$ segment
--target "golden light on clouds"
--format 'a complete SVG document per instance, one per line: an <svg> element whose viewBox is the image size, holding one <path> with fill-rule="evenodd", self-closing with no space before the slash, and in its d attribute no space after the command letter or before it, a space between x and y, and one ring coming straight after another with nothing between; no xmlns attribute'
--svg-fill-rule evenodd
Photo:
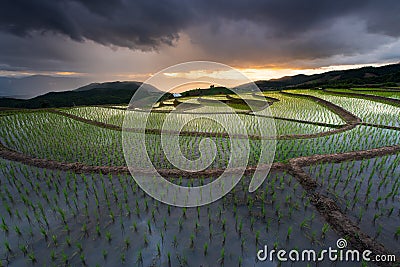
<svg viewBox="0 0 400 267"><path fill-rule="evenodd" d="M292 76L302 74L309 75L318 74L330 71L351 69L364 67L369 66L376 66L374 67L385 65L385 64L354 64L352 65L338 65L316 68L305 69L297 68L238 68L239 72L240 71L250 79L254 81L261 80L278 79L287 76Z"/></svg>
<svg viewBox="0 0 400 267"><path fill-rule="evenodd" d="M207 88L210 84L214 84L216 86L220 85L227 87L233 87L248 82L246 76L238 74L238 72L234 70L190 70L192 71L184 72L164 73L164 76L170 79L179 79L183 81L191 80L198 84L195 88Z"/></svg>
<svg viewBox="0 0 400 267"><path fill-rule="evenodd" d="M174 77L193 79L209 78L222 79L233 79L231 80L243 79L243 77L238 77L238 75L236 71L232 70L220 70L222 71L216 70L193 70L193 71L177 73L164 73L165 76Z"/></svg>
<svg viewBox="0 0 400 267"><path fill-rule="evenodd" d="M67 76L76 77L80 77L89 75L87 73L83 73L68 71L20 71L16 71L0 70L0 76L17 77L21 77L39 75L56 76L54 77L61 76L65 77L63 76L69 77Z"/></svg>
<svg viewBox="0 0 400 267"><path fill-rule="evenodd" d="M61 72L57 72L53 73L56 75L63 76L79 76L83 75L82 73L74 72L67 71L63 71Z"/></svg>
<svg viewBox="0 0 400 267"><path fill-rule="evenodd" d="M258 67L250 68L252 67L231 69L204 69L184 70L177 72L166 72L161 76L161 80L156 79L151 81L152 85L164 91L179 92L200 88L208 88L212 84L216 86L224 86L230 88L247 83L251 80L254 81L276 79L288 76L292 76L300 74L311 75L336 70L342 70L367 66L371 66L371 64L360 64L356 65L339 65L326 67L305 69L295 68L289 68L265 67L267 68ZM180 86L174 86L179 82ZM125 78L133 78L128 76ZM377 66L377 64L372 65Z"/></svg>
<svg viewBox="0 0 400 267"><path fill-rule="evenodd" d="M209 82L188 82L190 83L185 83L173 88L170 92L173 93L179 93L190 90L197 89L204 89L208 88L212 85L217 86L224 86L222 85Z"/></svg>

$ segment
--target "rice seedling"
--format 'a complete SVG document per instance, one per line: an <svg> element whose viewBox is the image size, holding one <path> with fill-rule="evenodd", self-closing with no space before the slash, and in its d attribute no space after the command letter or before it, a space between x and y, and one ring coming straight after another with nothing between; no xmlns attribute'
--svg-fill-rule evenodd
<svg viewBox="0 0 400 267"><path fill-rule="evenodd" d="M139 263L143 263L143 257L142 252L140 249L137 255L137 261L135 262Z"/></svg>
<svg viewBox="0 0 400 267"><path fill-rule="evenodd" d="M195 235L192 233L190 236L190 248L193 249L194 247L194 241Z"/></svg>
<svg viewBox="0 0 400 267"><path fill-rule="evenodd" d="M396 236L394 237L398 238L400 235L400 226L398 227L397 228L394 235Z"/></svg>
<svg viewBox="0 0 400 267"><path fill-rule="evenodd" d="M293 230L292 226L289 226L287 230L287 232L286 239L289 240L291 236Z"/></svg>
<svg viewBox="0 0 400 267"><path fill-rule="evenodd" d="M103 248L102 253L103 259L106 259L108 255L108 251L104 249Z"/></svg>
<svg viewBox="0 0 400 267"><path fill-rule="evenodd" d="M5 241L4 244L4 246L6 250L8 253L12 253L12 250L8 241Z"/></svg>
<svg viewBox="0 0 400 267"><path fill-rule="evenodd" d="M2 218L2 222L0 226L3 231L7 233L8 233L9 229L9 228L5 221L3 217Z"/></svg>
<svg viewBox="0 0 400 267"><path fill-rule="evenodd" d="M72 245L71 240L70 236L66 236L65 241L68 247L71 247L71 243Z"/></svg>
<svg viewBox="0 0 400 267"><path fill-rule="evenodd" d="M80 255L80 259L83 266L84 266L88 265L86 263L86 258L84 254L83 253Z"/></svg>
<svg viewBox="0 0 400 267"><path fill-rule="evenodd" d="M219 259L221 263L221 265L224 265L225 257L225 248L222 248L220 254L220 259Z"/></svg>
<svg viewBox="0 0 400 267"><path fill-rule="evenodd" d="M32 252L31 251L28 255L30 261L34 264L35 264L37 260L35 254Z"/></svg>
<svg viewBox="0 0 400 267"><path fill-rule="evenodd" d="M146 233L144 233L143 237L143 241L145 246L148 246L149 242L148 238Z"/></svg>
<svg viewBox="0 0 400 267"><path fill-rule="evenodd" d="M151 234L152 233L151 228L151 224L150 220L147 220L147 224L148 232Z"/></svg>
<svg viewBox="0 0 400 267"><path fill-rule="evenodd" d="M105 236L106 239L108 243L110 243L112 239L112 234L108 231L106 231Z"/></svg>
<svg viewBox="0 0 400 267"><path fill-rule="evenodd" d="M129 248L131 243L130 244L130 239L129 238L125 238L124 241L126 250L127 249Z"/></svg>
<svg viewBox="0 0 400 267"><path fill-rule="evenodd" d="M255 234L255 240L256 246L259 242L260 236L260 232L258 229Z"/></svg>
<svg viewBox="0 0 400 267"><path fill-rule="evenodd" d="M55 251L53 249L50 254L51 261L54 262L57 260L57 256Z"/></svg>
<svg viewBox="0 0 400 267"><path fill-rule="evenodd" d="M23 244L19 244L19 246L18 246L20 250L23 254L25 257L28 253L28 247L25 243L25 245Z"/></svg>
<svg viewBox="0 0 400 267"><path fill-rule="evenodd" d="M64 265L68 265L69 261L68 255L65 254L65 252L62 252L61 257L62 255L62 260L64 264Z"/></svg>

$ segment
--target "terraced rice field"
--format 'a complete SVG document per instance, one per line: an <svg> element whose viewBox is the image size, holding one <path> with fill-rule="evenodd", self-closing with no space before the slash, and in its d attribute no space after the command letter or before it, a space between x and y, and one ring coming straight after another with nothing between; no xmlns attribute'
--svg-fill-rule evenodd
<svg viewBox="0 0 400 267"><path fill-rule="evenodd" d="M323 122L328 124L341 125L345 123L339 116L331 111L325 107L308 99L304 99L300 101L297 98L284 95L277 93L264 93L265 96L275 98L280 100L270 107L275 117L294 119L306 121L317 122Z"/></svg>
<svg viewBox="0 0 400 267"><path fill-rule="evenodd" d="M342 96L331 95L323 92L324 91L310 90L304 90L300 91L293 91L301 94L306 94L318 97L325 100L335 104L347 110L362 119L363 122L382 125L400 127L400 120L399 111L398 107L370 100L365 99Z"/></svg>
<svg viewBox="0 0 400 267"><path fill-rule="evenodd" d="M348 93L358 93L368 95L373 95L378 96L395 99L400 100L400 87L397 91L393 90L387 90L375 88L356 88L352 89L337 89L333 90L336 91Z"/></svg>
<svg viewBox="0 0 400 267"><path fill-rule="evenodd" d="M279 262L277 258L264 262L257 260L257 252L266 245L271 249L314 249L318 251L331 247L335 248L338 238L346 238L349 249L372 250L372 255L396 255L397 262L350 262L351 266L399 266L400 254L400 107L368 99L334 95L318 90L290 90L288 94L280 92L264 92L270 99L276 134L265 138L276 141L276 152L270 173L258 189L250 194L248 190L254 166L260 163L262 143L256 126L270 127L270 120L261 113L233 107L238 114L218 114L218 106L197 98L187 99L199 106L177 110L175 125L183 124L194 114L210 113L208 117L227 121L230 128L235 128L237 117L241 120L249 136L250 155L245 174L235 188L224 197L210 204L195 208L171 207L152 198L143 191L130 174L125 161L122 145L122 128L126 113L133 114L130 126L143 120L144 112L124 110L126 106L80 107L65 109L48 109L29 112L22 110L0 111L0 196L2 203L0 207L0 266L164 266L294 266L291 262ZM223 172L229 161L231 144L224 127L208 119L197 119L185 124L179 137L179 148L188 159L195 159L202 156L199 149L205 137L215 143L216 155L210 166L195 175L178 169L171 164L163 151L160 132L170 111L175 110L174 100L164 101L167 106L156 107L149 117L146 136L149 156L156 169L175 184L189 187L207 184L216 179L216 173ZM207 100L225 100L232 96L221 95L216 97L206 96ZM334 266L349 266L348 262L337 261ZM145 164L138 159L136 168L146 168ZM257 100L260 96L248 95L248 100ZM318 265L327 266L333 264L326 260ZM307 266L308 262L299 262L295 266ZM138 135L133 126L131 135ZM390 97L379 92L379 96Z"/></svg>

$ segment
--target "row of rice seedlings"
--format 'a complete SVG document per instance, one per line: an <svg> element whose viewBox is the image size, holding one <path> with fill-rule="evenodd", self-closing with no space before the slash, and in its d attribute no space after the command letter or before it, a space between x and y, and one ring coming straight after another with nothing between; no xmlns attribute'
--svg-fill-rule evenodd
<svg viewBox="0 0 400 267"><path fill-rule="evenodd" d="M32 156L51 159L59 161L74 162L81 162L92 165L98 165L119 166L124 165L125 160L123 156L121 144L121 132L105 129L80 122L58 115L40 112L42 113L20 113L16 115L1 118L0 123L0 136L3 143L10 148Z"/></svg>
<svg viewBox="0 0 400 267"><path fill-rule="evenodd" d="M328 89L331 91L336 91L348 93L354 93L370 95L380 96L388 98L396 99L400 99L400 92L398 91L390 91L382 89L374 88L357 88L353 89Z"/></svg>
<svg viewBox="0 0 400 267"><path fill-rule="evenodd" d="M352 130L332 135L310 139L282 140L278 140L276 150L275 161L281 161L301 156L308 156L316 154L327 154L363 150L387 146L395 145L400 143L400 132L391 130L365 126L358 126Z"/></svg>
<svg viewBox="0 0 400 267"><path fill-rule="evenodd" d="M101 128L72 120L58 115L43 113L22 114L1 118L0 135L4 144L8 147L36 157L45 158L67 162L80 162L90 165L124 166L125 161L122 149L120 132ZM398 144L400 140L400 134L396 131L365 126L359 126L349 131L333 135L310 139L277 140L275 161L284 161L293 157L340 152L354 151ZM148 134L146 140L150 158L157 168L172 168L162 151L160 135ZM217 157L211 167L215 168L227 166L229 159L229 140L223 136L211 138L217 143ZM197 136L181 136L181 149L184 154L193 159L198 156L198 145L203 137ZM250 154L250 165L257 165L261 146L261 142L257 140L250 140L251 149ZM132 147L137 147L138 138L132 133ZM142 167L143 161L138 158L137 166Z"/></svg>
<svg viewBox="0 0 400 267"><path fill-rule="evenodd" d="M398 144L400 140L400 134L396 131L364 126L360 126L349 131L337 134L318 138L308 139L278 140L275 157L275 161L284 161L295 157L312 155L317 154L328 154L340 152L345 152L362 150ZM217 157L211 167L217 168L226 166L230 156L229 149L229 142L226 138L221 137L212 139L217 143ZM197 158L199 155L196 149L202 137L182 137L181 148L184 154L188 158ZM261 150L261 142L257 140L250 140L250 150L249 165L257 165L259 160L259 154ZM159 153L162 153L161 148L157 141L153 140L151 149L153 162L164 162L167 160L159 158ZM158 139L155 135L153 138Z"/></svg>
<svg viewBox="0 0 400 267"><path fill-rule="evenodd" d="M295 134L298 135L313 134L325 132L332 130L332 128L310 124L301 123L282 120L276 119L278 120L275 120L276 135L280 136L283 135L291 135Z"/></svg>
<svg viewBox="0 0 400 267"><path fill-rule="evenodd" d="M126 112L125 110L109 108L105 107L93 107L87 106L89 107L80 107L60 110L66 113L74 115L85 119L97 121L118 126L122 126L124 118Z"/></svg>

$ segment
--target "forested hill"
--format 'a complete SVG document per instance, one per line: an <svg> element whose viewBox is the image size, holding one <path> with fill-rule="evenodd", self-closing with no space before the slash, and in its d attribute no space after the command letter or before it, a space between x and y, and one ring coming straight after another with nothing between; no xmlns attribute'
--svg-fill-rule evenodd
<svg viewBox="0 0 400 267"><path fill-rule="evenodd" d="M264 81L265 80L255 81L262 91L263 90L292 87L299 88L322 87L340 87L345 88L357 86L367 85L372 87L377 86L397 86L400 82L400 64L394 64L378 67L366 67L355 69L336 71L332 71L320 74L310 75L299 75L283 77L279 79L275 79Z"/></svg>
<svg viewBox="0 0 400 267"><path fill-rule="evenodd" d="M38 108L61 107L67 107L85 105L121 104L125 104L129 102L134 93L140 87L141 83L139 82L111 82L107 83L95 83L70 91L56 92L52 92L29 99L0 98L0 107L25 108Z"/></svg>

